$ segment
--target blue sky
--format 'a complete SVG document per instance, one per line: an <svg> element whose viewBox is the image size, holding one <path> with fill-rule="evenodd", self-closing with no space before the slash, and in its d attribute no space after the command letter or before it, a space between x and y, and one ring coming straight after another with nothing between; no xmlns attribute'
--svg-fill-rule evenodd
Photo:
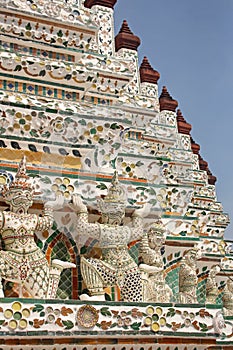
<svg viewBox="0 0 233 350"><path fill-rule="evenodd" d="M115 6L115 35L119 30L123 20L126 19L132 31L141 38L141 44L138 50L140 64L144 56L147 56L153 68L159 71L161 77L159 83L159 93L165 84L173 98L177 100L184 117L192 126L191 136L201 146L200 155L208 162L210 171L218 178L216 185L218 200L222 202L225 212L229 213L232 223L226 231L225 238L233 240L233 43L232 39L233 29L233 0L132 0L119 0Z"/></svg>

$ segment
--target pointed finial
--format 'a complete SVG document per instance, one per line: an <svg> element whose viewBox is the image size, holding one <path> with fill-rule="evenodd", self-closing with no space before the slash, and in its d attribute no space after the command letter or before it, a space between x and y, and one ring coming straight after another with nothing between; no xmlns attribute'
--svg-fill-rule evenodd
<svg viewBox="0 0 233 350"><path fill-rule="evenodd" d="M217 181L217 177L213 175L211 171L208 169L207 171L208 179L208 183L211 185L215 185L216 181Z"/></svg>
<svg viewBox="0 0 233 350"><path fill-rule="evenodd" d="M116 51L120 50L122 48L129 49L137 51L137 49L140 44L140 39L138 36L134 35L132 31L130 29L126 20L124 20L122 24L121 28L118 34L116 35L115 40L115 47Z"/></svg>
<svg viewBox="0 0 233 350"><path fill-rule="evenodd" d="M190 132L192 128L191 124L187 123L182 114L181 110L179 108L177 111L177 122L178 132L184 134L190 135Z"/></svg>
<svg viewBox="0 0 233 350"><path fill-rule="evenodd" d="M124 19L121 27L119 33L126 33L132 35L134 35L130 28L129 27L128 22L125 20Z"/></svg>
<svg viewBox="0 0 233 350"><path fill-rule="evenodd" d="M15 179L11 182L9 186L3 186L2 194L4 198L6 198L8 194L16 189L23 190L28 190L33 192L34 194L34 189L32 185L28 180L29 178L26 173L26 158L27 157L23 156L19 164L17 172L15 176Z"/></svg>
<svg viewBox="0 0 233 350"><path fill-rule="evenodd" d="M208 170L208 163L199 155L198 154L199 158L199 164L200 170L208 171L206 170Z"/></svg>
<svg viewBox="0 0 233 350"><path fill-rule="evenodd" d="M157 84L158 79L159 81L160 76L159 72L158 72L152 68L151 64L149 62L147 57L144 57L142 62L140 68L139 67L141 83L146 82L154 84Z"/></svg>
<svg viewBox="0 0 233 350"><path fill-rule="evenodd" d="M125 203L125 191L123 187L119 184L118 175L117 171L115 171L111 181L111 184L108 189L108 192L104 199L104 202L114 202Z"/></svg>
<svg viewBox="0 0 233 350"><path fill-rule="evenodd" d="M98 5L106 7L111 8L113 9L117 1L118 0L85 0L84 2L84 6L87 8L91 8L96 5Z"/></svg>
<svg viewBox="0 0 233 350"><path fill-rule="evenodd" d="M191 148L193 153L195 154L199 154L200 149L200 145L195 142L192 137L190 137L191 143Z"/></svg>
<svg viewBox="0 0 233 350"><path fill-rule="evenodd" d="M176 109L178 105L178 102L172 98L168 91L167 90L166 86L163 86L162 92L159 98L160 106L160 111L164 110L168 110L174 112L175 112Z"/></svg>
<svg viewBox="0 0 233 350"><path fill-rule="evenodd" d="M15 179L26 179L30 178L26 175L26 156L24 155L21 160L19 164L18 169L16 174Z"/></svg>

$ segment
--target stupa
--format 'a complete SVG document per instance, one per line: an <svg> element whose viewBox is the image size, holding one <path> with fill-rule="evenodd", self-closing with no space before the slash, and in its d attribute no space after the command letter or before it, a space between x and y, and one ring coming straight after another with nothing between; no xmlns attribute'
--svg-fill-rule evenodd
<svg viewBox="0 0 233 350"><path fill-rule="evenodd" d="M62 206L54 207L46 229L35 222L38 232L30 232L31 241L42 251L36 255L48 260L48 267L54 260L56 269L64 262L59 271L59 283L56 287L56 297L37 297L28 292L25 280L33 275L32 265L40 266L37 260L29 262L27 251L29 226L21 225L11 234L7 231L8 223L0 219L2 240L0 266L3 287L0 309L0 349L7 350L202 350L233 349L233 256L230 242L224 239L224 232L230 221L216 195L216 178L201 155L200 147L192 137L191 126L186 120L167 87L162 87L160 96L158 87L160 75L145 55L142 63L138 62L139 37L134 33L125 19L118 34L114 34L114 6L118 0L0 0L0 75L0 171L1 209L5 214L10 211L3 195L15 182L18 167L23 157L25 165L25 176L34 194L29 211L33 218L41 222L46 204L62 200ZM18 222L28 213L22 211L5 215ZM10 273L12 267L21 271L20 279L16 280ZM20 254L18 265L7 251L9 244L14 255ZM44 278L37 273L35 280L43 286ZM14 252L15 238L20 246ZM19 194L15 202L22 203Z"/></svg>

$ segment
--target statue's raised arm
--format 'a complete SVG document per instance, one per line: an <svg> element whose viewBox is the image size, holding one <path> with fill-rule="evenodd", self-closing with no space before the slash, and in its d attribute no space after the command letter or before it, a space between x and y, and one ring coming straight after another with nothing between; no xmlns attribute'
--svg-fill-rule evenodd
<svg viewBox="0 0 233 350"><path fill-rule="evenodd" d="M53 214L55 210L61 209L64 205L64 198L61 194L60 196L56 197L56 199L52 201L49 201L45 202L42 216L38 216L37 218L37 222L36 231L41 231L48 230L52 225L54 220L54 216Z"/></svg>
<svg viewBox="0 0 233 350"><path fill-rule="evenodd" d="M81 197L79 195L75 194L74 194L72 198L72 200L69 204L70 207L76 212L77 216L77 234L80 235L84 235L88 237L92 237L98 239L99 239L100 235L100 228L99 224L93 223L89 223L88 220L88 211L86 206L82 201Z"/></svg>

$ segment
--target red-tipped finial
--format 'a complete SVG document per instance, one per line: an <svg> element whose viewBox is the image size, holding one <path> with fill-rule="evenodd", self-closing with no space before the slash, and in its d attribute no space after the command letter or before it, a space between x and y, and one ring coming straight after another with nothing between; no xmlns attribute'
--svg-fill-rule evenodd
<svg viewBox="0 0 233 350"><path fill-rule="evenodd" d="M176 109L178 105L178 102L172 98L170 94L168 92L166 86L163 86L162 92L159 98L160 106L160 111L167 110L174 112L175 112Z"/></svg>
<svg viewBox="0 0 233 350"><path fill-rule="evenodd" d="M206 170L208 170L208 163L199 155L198 154L199 158L199 164L200 170L208 171Z"/></svg>
<svg viewBox="0 0 233 350"><path fill-rule="evenodd" d="M200 149L200 145L196 143L195 142L192 137L190 138L191 142L191 148L194 154L199 154Z"/></svg>
<svg viewBox="0 0 233 350"><path fill-rule="evenodd" d="M208 183L211 185L215 185L215 184L217 180L217 176L216 178L208 168L207 172L208 178Z"/></svg>
<svg viewBox="0 0 233 350"><path fill-rule="evenodd" d="M84 5L84 6L88 8L92 8L92 6L98 5L106 7L111 8L113 9L115 4L116 4L117 0L85 0Z"/></svg>
<svg viewBox="0 0 233 350"><path fill-rule="evenodd" d="M159 81L160 76L159 72L153 69L149 62L147 57L144 57L139 70L140 72L140 77L141 83L146 82L154 84L157 84L158 79Z"/></svg>
<svg viewBox="0 0 233 350"><path fill-rule="evenodd" d="M187 123L182 114L181 110L179 108L177 111L177 120L178 132L184 134L190 135L190 132L192 128L191 124Z"/></svg>
<svg viewBox="0 0 233 350"><path fill-rule="evenodd" d="M138 36L134 35L130 29L126 20L124 20L120 30L118 34L116 35L115 40L115 47L116 51L120 50L122 48L129 49L137 51L137 49L141 42L140 43L140 39Z"/></svg>

